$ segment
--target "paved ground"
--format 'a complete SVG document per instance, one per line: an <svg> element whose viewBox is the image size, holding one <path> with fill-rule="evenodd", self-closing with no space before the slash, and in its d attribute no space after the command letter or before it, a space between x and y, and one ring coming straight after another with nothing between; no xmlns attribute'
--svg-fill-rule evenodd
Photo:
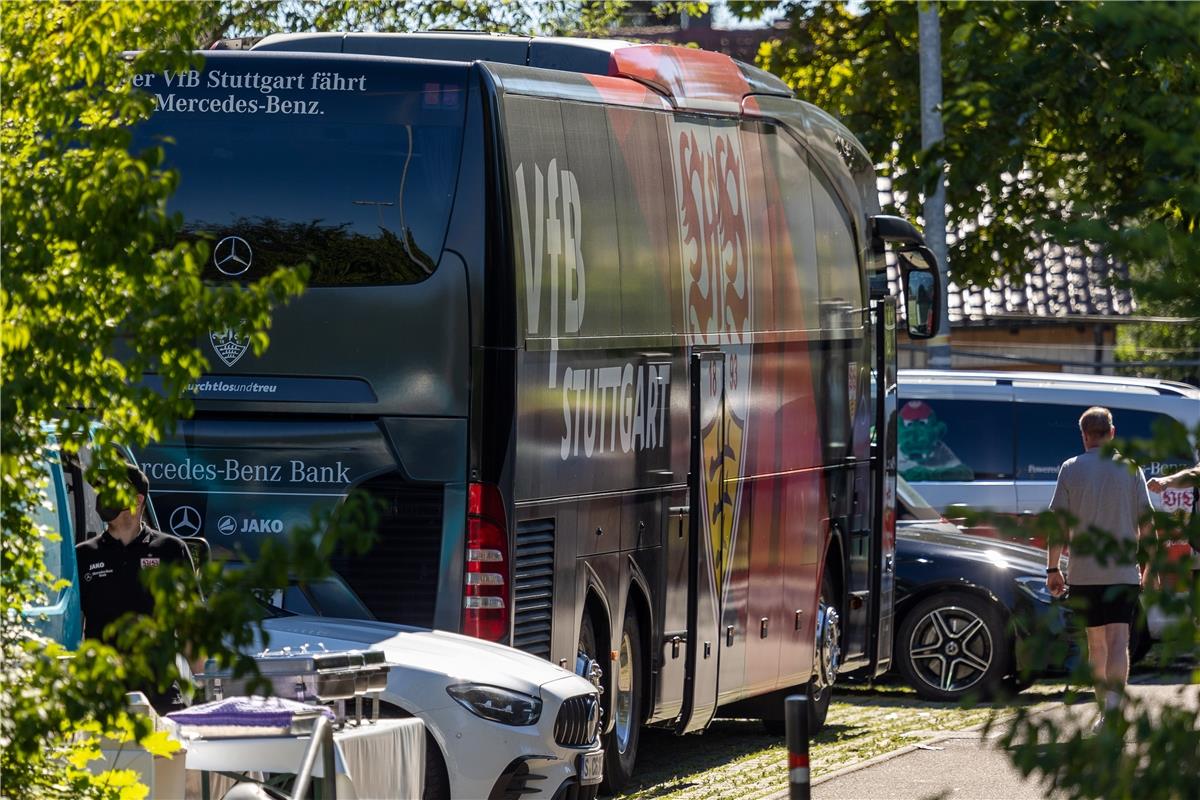
<svg viewBox="0 0 1200 800"><path fill-rule="evenodd" d="M787 785L786 751L782 737L767 734L759 721L721 719L703 733L677 737L663 731L643 730L635 782L621 797L625 800L745 800L768 797ZM810 753L815 774L827 774L930 738L938 734L969 729L987 720L997 710L1002 712L1016 705L1035 708L1062 699L1064 685L1047 682L1024 692L1016 701L996 707L984 706L967 709L954 704L923 701L911 689L895 683L870 689L843 689L835 696L826 727L814 738Z"/></svg>
<svg viewBox="0 0 1200 800"><path fill-rule="evenodd" d="M1007 754L997 744L998 731L987 735L980 731L970 733L950 733L816 779L812 791L813 800L918 800L928 798L957 798L1019 800L1054 800L1062 795L1050 793L1034 779L1025 779L1012 767ZM1200 709L1200 686L1186 684L1186 675L1143 677L1141 685L1131 686L1131 691L1154 706L1183 703ZM1058 704L1044 713L1063 731L1090 725L1096 714L1093 702L1081 702L1068 706ZM787 798L786 791L775 796Z"/></svg>

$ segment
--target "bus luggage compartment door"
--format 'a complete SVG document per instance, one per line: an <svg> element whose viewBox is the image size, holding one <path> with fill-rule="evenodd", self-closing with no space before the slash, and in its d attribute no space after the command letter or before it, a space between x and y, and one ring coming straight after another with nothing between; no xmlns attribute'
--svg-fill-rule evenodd
<svg viewBox="0 0 1200 800"><path fill-rule="evenodd" d="M723 543L729 539L722 535L728 513L725 480L726 424L725 391L725 356L720 351L692 354L689 365L690 399L689 531L688 598L688 641L683 704L675 732L684 733L705 728L716 713L720 654L722 647L718 577L724 563Z"/></svg>

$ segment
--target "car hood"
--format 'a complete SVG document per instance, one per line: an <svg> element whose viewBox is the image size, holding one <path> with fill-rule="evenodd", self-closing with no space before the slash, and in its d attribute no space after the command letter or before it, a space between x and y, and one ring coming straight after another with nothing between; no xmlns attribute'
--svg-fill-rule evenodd
<svg viewBox="0 0 1200 800"><path fill-rule="evenodd" d="M306 644L309 651L357 649L381 650L396 668L392 673L401 680L419 674L445 677L440 682L446 685L461 682L484 683L536 695L538 688L550 682L573 676L573 674L543 659L509 647L466 636L381 622L297 615L263 620L263 627L270 638L266 644L272 651L288 647L297 650Z"/></svg>
<svg viewBox="0 0 1200 800"><path fill-rule="evenodd" d="M929 558L964 559L989 564L998 569L1012 570L1014 574L1045 575L1046 551L1023 544L965 534L948 530L945 524L934 523L927 525L921 522L897 527L897 557L901 560L910 560L923 557Z"/></svg>

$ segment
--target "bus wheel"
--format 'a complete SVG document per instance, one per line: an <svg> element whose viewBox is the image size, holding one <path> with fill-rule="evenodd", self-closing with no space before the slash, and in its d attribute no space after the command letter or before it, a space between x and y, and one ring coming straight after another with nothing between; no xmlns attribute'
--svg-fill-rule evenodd
<svg viewBox="0 0 1200 800"><path fill-rule="evenodd" d="M637 742L642 732L641 710L642 706L642 639L634 609L630 608L625 613L625 620L620 628L620 645L617 651L617 664L613 671L612 682L614 693L612 730L605 745L605 781L608 792L618 793L634 774L634 764L637 759Z"/></svg>
<svg viewBox="0 0 1200 800"><path fill-rule="evenodd" d="M604 737L605 767L601 793L617 794L629 781L634 771L641 728L640 710L642 705L643 681L642 675L643 657L639 622L635 611L631 607L626 613L621 630L617 662L611 663L613 672L609 683L615 695L613 704L614 714L612 730ZM579 650L592 658L596 658L596 642L593 624L589 616L585 616L581 628Z"/></svg>
<svg viewBox="0 0 1200 800"><path fill-rule="evenodd" d="M826 720L841 659L841 639L840 616L833 584L827 573L823 578L820 596L818 600L818 614L816 626L813 676L807 685L809 720L809 730L813 735L824 726Z"/></svg>

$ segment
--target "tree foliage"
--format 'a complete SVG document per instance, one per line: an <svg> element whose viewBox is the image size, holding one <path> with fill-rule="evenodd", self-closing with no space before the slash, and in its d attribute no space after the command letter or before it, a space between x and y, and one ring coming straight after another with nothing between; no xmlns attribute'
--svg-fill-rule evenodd
<svg viewBox="0 0 1200 800"><path fill-rule="evenodd" d="M600 34L621 21L626 13L636 6L650 5L655 13L662 16L686 10L697 12L708 10L708 3L679 0L649 4L622 0L452 0L278 0L228 0L208 3L209 11L196 35L196 42L204 48L224 37L257 36L279 32L332 31L411 31L445 29L462 29L489 32L545 35L566 34Z"/></svg>
<svg viewBox="0 0 1200 800"><path fill-rule="evenodd" d="M10 2L3 7L0 80L6 88L0 134L4 284L0 296L3 395L0 399L2 456L3 585L0 591L0 760L5 796L74 797L89 795L135 797L144 792L128 774L92 777L84 768L95 755L95 735L145 736L145 724L124 715L124 688L168 684L178 676L173 656L181 649L250 670L252 665L234 652L260 640L255 592L325 575L332 549L351 554L366 546L361 533L373 527L373 510L367 502L346 502L331 519L318 519L285 542L270 542L255 563L232 574L206 564L197 576L167 569L154 571L155 615L123 624L117 650L89 640L73 654L39 636L24 611L59 593L44 566L44 544L54 536L35 522L35 510L47 500L40 463L72 452L91 438L97 462L88 478L127 503L131 498L124 482L105 477L120 474L118 443L136 448L161 439L192 409L184 388L209 367L200 344L211 330L234 325L249 333L255 353L267 347L271 308L301 290L303 272L282 269L251 286L214 288L200 280L207 245L188 236L166 205L179 177L164 167L160 150L130 153L129 127L152 112L152 99L130 87L133 73L196 67L202 49L224 36L312 30L413 30L447 26L529 33L599 30L619 19L628 2L398 2L252 2ZM158 376L156 390L141 382L145 373Z"/></svg>
<svg viewBox="0 0 1200 800"><path fill-rule="evenodd" d="M174 653L181 648L231 661L228 645L241 643L257 617L247 587L284 587L289 572L310 575L322 568L321 549L333 545L308 536L220 590L211 570L203 575L213 613L205 610L190 574L162 570L157 615L128 626L126 655L90 640L73 654L37 635L25 610L59 594L43 564L46 531L35 522L35 509L47 501L41 463L77 449L92 436L96 461L92 482L130 502L128 484L106 479L122 460L114 443L138 447L163 437L191 409L184 387L208 367L199 344L212 329L243 323L257 352L266 347L271 307L301 290L302 274L284 269L246 288L213 288L200 281L200 265L208 256L203 244L176 243L181 220L166 209L178 176L161 168L162 152L129 153L129 127L150 113L153 101L130 87L134 72L184 68L197 60L189 51L204 8L186 3L13 3L3 7L0 77L5 93L0 132L3 267L0 435L3 439L0 571L0 768L7 797L138 796L140 789L128 774L92 778L84 769L95 747L91 734L145 735L145 725L123 714L125 686L163 686L175 678ZM161 378L161 394L141 382L147 372ZM124 59L121 51L144 49L141 54Z"/></svg>
<svg viewBox="0 0 1200 800"><path fill-rule="evenodd" d="M920 141L917 5L905 2L879 2L861 6L804 0L784 3L791 23L790 35L763 50L761 64L790 81L801 97L838 114L894 179L899 213L917 218L924 190L936 174L929 166L944 158L948 168L948 227L964 234L950 250L951 271L961 280L984 285L999 274L1020 275L1025 271L1025 254L1032 244L1048 236L1063 244L1097 244L1111 257L1136 267L1138 297L1175 302L1175 313L1200 317L1200 296L1194 290L1200 274L1200 46L1200 4L1069 2L991 3L941 2L945 141L927 152ZM763 6L734 3L735 10L756 14Z"/></svg>
<svg viewBox="0 0 1200 800"><path fill-rule="evenodd" d="M1040 240L1100 248L1108 257L1131 265L1131 286L1145 313L1195 318L1200 311L1200 75L1200 4L1087 2L938 3L942 33L945 141L931 150L921 148L917 5L895 1L860 5L802 0L771 4L787 8L791 33L760 51L760 63L791 83L799 97L837 113L875 156L898 193L894 212L915 219L939 158L948 164L948 227L963 234L950 249L950 268L958 281L985 285L998 276L1025 273L1025 253ZM1086 729L1063 730L1023 710L1007 725L1003 740L1022 773L1038 775L1054 792L1070 797L1190 798L1200 784L1197 713L1185 703L1158 711L1128 696L1125 716L1111 715L1100 734L1088 737ZM1171 560L1163 547L1148 547L1137 556L1167 580L1147 588L1143 604L1165 609L1170 619L1163 658L1197 653L1200 588L1188 573L1188 558ZM1176 350L1186 359L1200 351L1200 325L1147 326L1135 341ZM1158 513L1154 520L1162 539L1200 545L1200 513L1187 520ZM1150 448L1138 449L1126 442L1121 451L1140 463L1150 463L1193 446L1164 434ZM1045 651L1061 644L1061 632L1037 626L1031 647ZM1134 555L1098 533L1091 539L1104 557L1128 559ZM1049 512L1034 523L1047 539L1071 522ZM733 2L733 10L752 17L764 9L760 4ZM1071 682L1088 687L1092 678L1085 660ZM996 527L1011 528L1011 520L988 516Z"/></svg>

